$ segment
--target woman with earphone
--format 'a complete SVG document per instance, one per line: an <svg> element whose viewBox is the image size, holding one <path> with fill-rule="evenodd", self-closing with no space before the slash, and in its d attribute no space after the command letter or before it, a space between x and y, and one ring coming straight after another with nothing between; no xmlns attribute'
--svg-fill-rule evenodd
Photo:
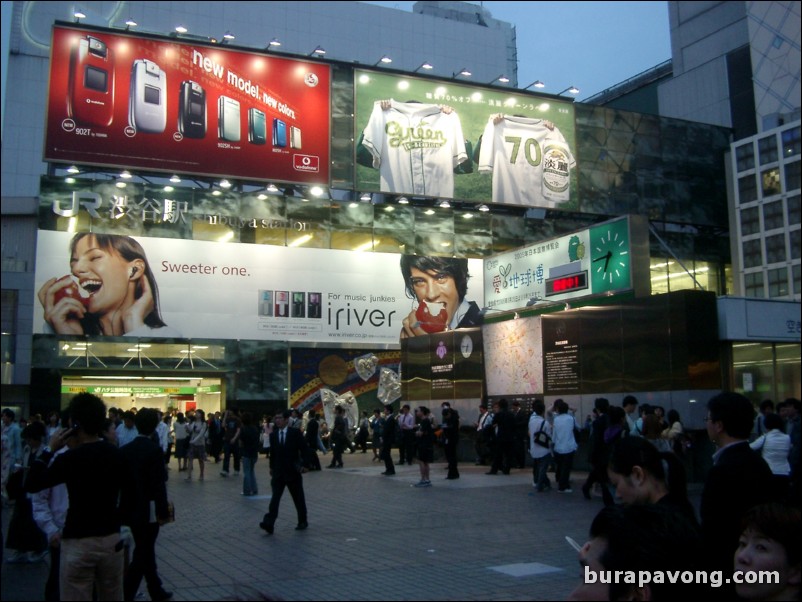
<svg viewBox="0 0 802 602"><path fill-rule="evenodd" d="M181 337L180 333L167 326L160 317L157 284L141 245L131 237L111 234L77 233L70 243L70 275L57 279L52 277L39 289L38 296L44 310L44 319L57 334L84 335Z"/></svg>

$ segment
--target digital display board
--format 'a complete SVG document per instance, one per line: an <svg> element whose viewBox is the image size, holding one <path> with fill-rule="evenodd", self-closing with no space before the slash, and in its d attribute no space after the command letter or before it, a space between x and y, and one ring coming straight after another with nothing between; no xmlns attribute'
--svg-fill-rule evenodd
<svg viewBox="0 0 802 602"><path fill-rule="evenodd" d="M50 72L44 159L49 161L110 167L137 168L150 171L308 184L328 185L330 158L330 67L324 64L235 50L227 47L195 44L175 39L138 36L108 31L56 25L52 33Z"/></svg>

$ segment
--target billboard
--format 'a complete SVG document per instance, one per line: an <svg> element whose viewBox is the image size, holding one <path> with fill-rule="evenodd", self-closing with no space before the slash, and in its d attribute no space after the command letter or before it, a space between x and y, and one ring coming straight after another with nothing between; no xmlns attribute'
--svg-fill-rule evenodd
<svg viewBox="0 0 802 602"><path fill-rule="evenodd" d="M418 195L514 205L571 210L578 209L574 104L552 97L541 97L505 89L472 86L460 83L355 70L355 130L357 171L356 188L394 194Z"/></svg>
<svg viewBox="0 0 802 602"><path fill-rule="evenodd" d="M309 184L328 184L330 158L330 70L327 65L163 38L145 37L77 27L55 26L52 33L49 89L44 156L46 161L113 167L136 168L151 171Z"/></svg>
<svg viewBox="0 0 802 602"><path fill-rule="evenodd" d="M648 235L637 216L626 216L604 222L583 230L496 255L484 260L484 282L487 307L500 310L509 310L544 302L566 302L579 297L630 290L648 290Z"/></svg>
<svg viewBox="0 0 802 602"><path fill-rule="evenodd" d="M400 265L400 255L234 243L213 242L107 234L38 231L35 286L34 334L46 334L301 341L333 344L356 343L397 346L406 320L415 319L416 301L408 297ZM480 284L468 288L464 297L480 307L483 302ZM481 260L466 260L469 273L481 274ZM457 311L454 316L455 323L462 314Z"/></svg>

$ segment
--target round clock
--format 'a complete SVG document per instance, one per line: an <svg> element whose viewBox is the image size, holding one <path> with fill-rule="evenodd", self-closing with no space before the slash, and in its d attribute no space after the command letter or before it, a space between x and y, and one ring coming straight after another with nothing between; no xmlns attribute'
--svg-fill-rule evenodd
<svg viewBox="0 0 802 602"><path fill-rule="evenodd" d="M628 219L622 219L617 221L590 228L590 245L591 277L592 293L597 293L631 288L631 263Z"/></svg>
<svg viewBox="0 0 802 602"><path fill-rule="evenodd" d="M472 338L468 335L464 335L461 340L460 345L460 351L464 358L469 358L472 353L473 349L473 343Z"/></svg>

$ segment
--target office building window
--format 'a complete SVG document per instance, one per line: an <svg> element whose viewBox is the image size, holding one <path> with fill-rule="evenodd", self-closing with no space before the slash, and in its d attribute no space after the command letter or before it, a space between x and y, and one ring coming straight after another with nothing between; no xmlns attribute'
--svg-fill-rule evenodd
<svg viewBox="0 0 802 602"><path fill-rule="evenodd" d="M757 187L754 175L749 175L739 178L738 182L739 192L739 200L740 204L745 204L757 200Z"/></svg>
<svg viewBox="0 0 802 602"><path fill-rule="evenodd" d="M791 260L797 260L801 258L800 255L800 232L802 232L800 229L796 229L789 232L789 238L791 246Z"/></svg>
<svg viewBox="0 0 802 602"><path fill-rule="evenodd" d="M788 276L786 267L776 269L768 270L767 274L769 291L768 294L769 298L787 297L789 293L788 288Z"/></svg>
<svg viewBox="0 0 802 602"><path fill-rule="evenodd" d="M745 295L746 297L761 298L765 297L763 282L763 275L762 270L758 272L744 274L744 281Z"/></svg>
<svg viewBox="0 0 802 602"><path fill-rule="evenodd" d="M766 237L766 262L769 264L787 261L786 260L785 233Z"/></svg>
<svg viewBox="0 0 802 602"><path fill-rule="evenodd" d="M758 141L758 145L760 160L760 164L764 165L778 161L778 154L777 150L776 137L774 134Z"/></svg>
<svg viewBox="0 0 802 602"><path fill-rule="evenodd" d="M792 267L793 278L794 294L798 295L802 294L802 284L801 280L802 274L802 265L798 264Z"/></svg>
<svg viewBox="0 0 802 602"><path fill-rule="evenodd" d="M762 193L764 198L770 196L778 194L781 192L781 186L779 170L778 168L773 168L762 172L761 176L762 184Z"/></svg>
<svg viewBox="0 0 802 602"><path fill-rule="evenodd" d="M763 265L761 249L761 243L760 238L743 242L743 264L744 268L758 267Z"/></svg>
<svg viewBox="0 0 802 602"><path fill-rule="evenodd" d="M802 168L802 161L796 161L791 163L787 163L785 166L785 191L788 192L802 188L802 176L801 172Z"/></svg>
<svg viewBox="0 0 802 602"><path fill-rule="evenodd" d="M782 199L771 203L766 203L763 207L764 230L771 230L784 227L784 216Z"/></svg>
<svg viewBox="0 0 802 602"><path fill-rule="evenodd" d="M750 207L752 208L745 209L741 211L741 235L744 236L759 233L760 231L759 212L758 207Z"/></svg>
<svg viewBox="0 0 802 602"><path fill-rule="evenodd" d="M796 195L791 197L787 198L787 209L788 225L799 225L802 218L801 204L802 196Z"/></svg>
<svg viewBox="0 0 802 602"><path fill-rule="evenodd" d="M752 142L749 143L736 148L736 155L737 171L740 172L754 168L755 164L754 157L754 147Z"/></svg>
<svg viewBox="0 0 802 602"><path fill-rule="evenodd" d="M802 148L802 143L800 131L800 127L798 126L782 132L781 135L783 151L783 155L787 158L796 155L800 155Z"/></svg>

